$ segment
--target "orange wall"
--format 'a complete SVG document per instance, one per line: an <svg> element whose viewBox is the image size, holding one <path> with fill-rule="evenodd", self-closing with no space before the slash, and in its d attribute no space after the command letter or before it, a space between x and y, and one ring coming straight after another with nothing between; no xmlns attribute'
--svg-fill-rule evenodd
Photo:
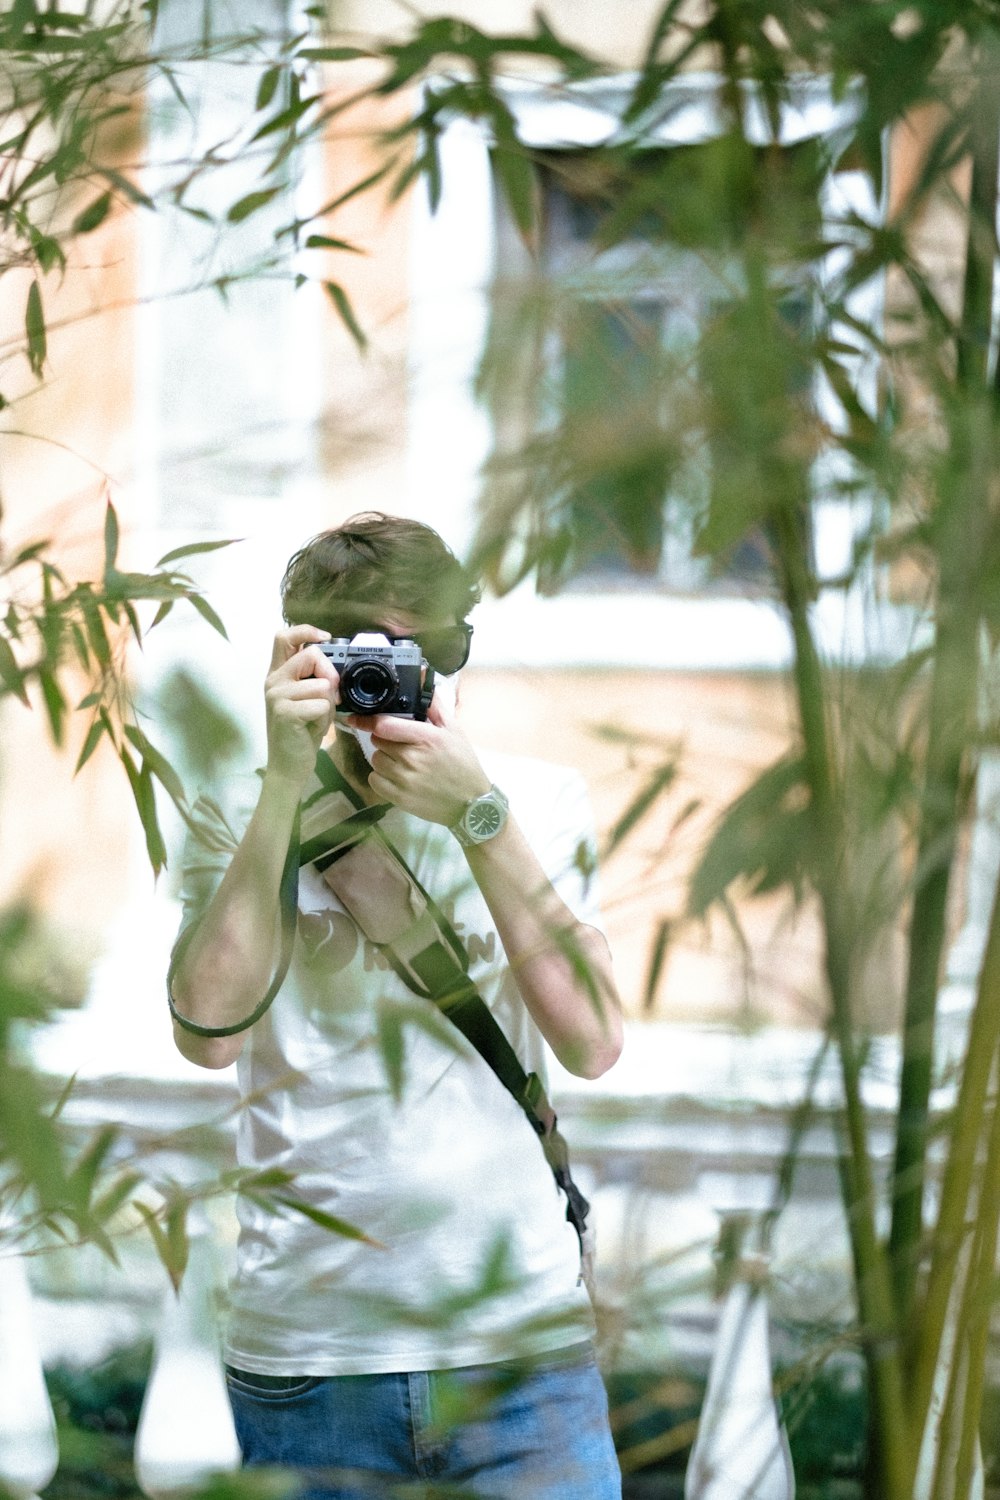
<svg viewBox="0 0 1000 1500"><path fill-rule="evenodd" d="M684 921L687 880L719 811L765 766L787 750L789 715L786 687L778 676L591 671L477 671L471 668L463 674L461 694L462 723L478 745L578 766L588 783L602 839L658 765L671 755L679 757L679 776L655 809L602 867L603 906L620 989L630 1014L642 1012L650 943L662 917L676 925L652 1013L673 1019L766 1020L815 1027L825 1018L819 929L808 909L790 924L785 897L737 903L749 950L744 950L723 918L704 924ZM638 736L634 744L604 739L595 730L606 723Z"/></svg>

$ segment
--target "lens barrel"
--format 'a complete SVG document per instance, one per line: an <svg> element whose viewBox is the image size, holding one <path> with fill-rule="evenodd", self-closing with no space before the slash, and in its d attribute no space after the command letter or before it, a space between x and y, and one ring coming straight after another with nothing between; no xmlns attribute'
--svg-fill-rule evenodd
<svg viewBox="0 0 1000 1500"><path fill-rule="evenodd" d="M353 663L346 668L340 680L341 703L349 706L359 713L369 715L377 713L394 700L398 685L398 680L392 668L380 661L367 658Z"/></svg>

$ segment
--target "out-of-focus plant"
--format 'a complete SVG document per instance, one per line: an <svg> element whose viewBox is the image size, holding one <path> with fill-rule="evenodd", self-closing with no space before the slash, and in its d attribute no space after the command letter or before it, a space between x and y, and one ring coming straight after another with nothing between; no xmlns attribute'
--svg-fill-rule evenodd
<svg viewBox="0 0 1000 1500"><path fill-rule="evenodd" d="M116 218L170 209L209 224L222 236L278 198L289 181L289 162L309 133L321 133L341 109L305 86L316 69L307 34L220 25L208 6L200 34L181 42L162 42L157 0L68 7L18 0L0 10L0 278L6 278L7 305L24 308L0 347L0 434L17 431L17 404L46 383L54 336L64 321L88 314L60 309L59 291L84 249ZM122 566L118 514L107 492L103 497L103 566L98 577L72 577L56 535L13 543L0 505L0 713L40 710L54 746L80 745L74 768L79 772L104 742L111 746L128 780L154 875L162 871L167 855L156 799L157 784L187 819L186 787L136 703L133 682L134 651L178 602L192 606L214 630L226 634L221 619L186 569L186 560L229 543L196 540L168 551L148 572ZM0 1232L5 1244L37 1246L40 1235L96 1244L114 1261L117 1234L148 1232L171 1279L178 1284L186 1265L188 1205L198 1193L235 1190L234 1177L196 1189L161 1177L134 1155L125 1163L121 1133L113 1126L85 1136L66 1125L64 1111L73 1080L58 1101L30 1064L30 1030L79 1000L84 979L57 962L58 939L26 903L0 913ZM163 80L183 110L198 66L221 60L259 70L255 99L227 138L209 143L195 159L174 161L152 177L143 170L144 110L153 81ZM220 271L208 263L190 291L213 286L224 296L233 282L265 275L305 281L294 251L352 252L355 247L330 235L308 237L305 220L278 227L272 246ZM196 771L236 733L215 704L198 727L217 733L213 747L193 736ZM225 195L224 168L247 153L258 162L258 184L232 201ZM288 1178L241 1180L239 1190L279 1197L285 1212L301 1211ZM336 313L359 344L365 341L346 290L327 278L324 283ZM220 181L218 213L193 200L207 179ZM38 495L38 514L53 509L61 497ZM316 206L326 224L337 203ZM87 728L70 732L75 715L83 716ZM331 1231L356 1233L331 1219ZM321 18L313 6L305 24ZM198 684L183 683L190 699Z"/></svg>
<svg viewBox="0 0 1000 1500"><path fill-rule="evenodd" d="M821 912L825 987L844 1091L842 1178L858 1309L857 1339L867 1361L872 1409L870 1493L893 1500L911 1496L936 1379L946 1385L932 1494L966 1496L975 1457L1000 1205L1000 1117L995 1094L1000 1031L1000 917L993 918L954 1104L943 1122L931 1118L936 1002L945 956L948 905L980 752L996 735L979 721L981 643L996 636L1000 547L995 475L999 430L993 314L1000 106L995 86L1000 18L985 4L767 5L712 0L695 13L671 0L662 8L606 141L579 153L523 146L503 80L512 59L545 59L553 89L563 93L609 69L560 40L543 19L532 36L491 36L458 19L421 22L405 43L369 50L384 65L383 96L428 79L419 109L387 142L413 141L408 178L422 171L434 202L439 189L438 137L456 114L482 121L490 131L497 179L532 263L521 287L501 286L481 384L499 439L484 487L477 556L501 592L528 576L550 592L612 550L654 571L666 497L712 577L748 542L759 560L754 584L782 606L792 645L796 743L722 817L690 886L690 912L702 915L733 891L781 891ZM892 1181L877 1181L862 1088L872 952L899 931L905 938L900 1094ZM923 623L901 659L841 660L820 637L816 605L825 593L870 603L886 596L886 566L906 560L923 580ZM630 303L620 258L603 271L601 255L638 239L646 253L633 278L647 287L685 258L708 288L701 325L674 338ZM892 216L822 199L824 183L860 170L883 205L886 136L933 112L939 124ZM545 264L541 204L547 174L590 216L592 253L563 277ZM915 249L915 227L945 199L965 216L965 271L960 295L951 301ZM713 140L687 148L656 148L656 129L677 106L673 88L694 59L713 73L701 80L720 125ZM810 514L821 485L823 502L865 507L849 568L835 581L818 574ZM806 75L827 79L833 98L854 98L830 129L786 151L779 128ZM937 1207L925 1189L932 1129L948 1138ZM886 288L890 314L858 314L858 292ZM879 393L859 389L858 369L879 368ZM956 186L958 168L972 173L967 199ZM573 351L560 368L550 357L554 345ZM880 1202L892 1205L888 1235L880 1224ZM603 329L587 313L600 304L608 314ZM836 399L816 403L820 382Z"/></svg>
<svg viewBox="0 0 1000 1500"><path fill-rule="evenodd" d="M781 891L820 910L824 936L824 981L844 1092L842 1179L872 1411L871 1493L893 1500L911 1496L936 1378L946 1384L933 1495L967 1495L979 1418L1000 1204L1000 1111L994 1106L1000 1034L1000 917L993 918L947 1136L939 1199L926 1193L936 1008L959 845L981 749L996 738L979 720L981 642L996 635L1000 549L995 486L998 423L993 309L1000 107L994 85L1000 18L983 0L889 0L879 7L710 0L696 12L669 0L657 17L607 139L580 156L524 146L504 79L527 62L563 94L613 71L562 39L540 14L530 34L496 35L447 16L418 22L403 42L343 42L323 30L281 39L261 64L255 116L229 148L261 150L261 185L228 206L223 219L238 224L273 205L298 150L362 98L419 101L383 138L384 158L364 179L277 229L276 247L348 254L358 247L336 236L335 213L349 200L377 188L397 197L422 177L435 205L441 189L440 135L457 115L489 130L495 174L531 268L522 285L502 288L480 382L499 437L484 489L477 555L499 591L529 576L550 592L612 551L651 572L663 542L663 504L712 579L749 548L755 588L781 605L792 642L796 743L723 815L690 886L690 913L703 914L733 891ZM88 115L90 135L66 105L66 62L89 27L123 80L156 65L150 40L123 46L132 33L42 12L29 0L8 12L0 49L33 84L22 86L7 223L34 278L28 288L22 351L41 375L47 349L41 277L61 267L64 240L41 229L34 193L92 179L107 99ZM4 657L7 691L33 670L57 736L67 697L51 689L58 652L67 646L87 669L103 668L101 642L132 626L128 600L200 598L169 555L154 573L117 584L114 547L100 585L69 585L44 569L37 637L11 617L40 653ZM862 1085L872 952L898 931L905 936L900 1094L894 1167L885 1191L873 1167ZM885 567L905 561L923 580L924 623L910 652L894 662L840 660L820 637L816 606L825 594L870 602L885 591ZM892 218L823 196L839 173L862 171L884 203L885 139L918 115L940 122ZM691 267L704 289L702 319L670 338L642 309L612 252L639 242L630 273L636 287ZM963 288L951 301L916 253L914 230L943 198L962 209L966 238ZM591 222L593 254L562 278L544 260L543 186L554 181ZM172 790L145 737L137 742L99 675L91 736L115 741L142 811L154 778ZM675 85L695 62L719 124L712 140L686 148L657 147L656 131L676 107ZM824 502L863 511L850 564L838 580L818 574L811 518L819 487ZM832 97L852 100L829 129L785 150L780 124L807 77L827 79ZM80 206L64 233L90 233L121 200L149 211L140 190L104 172L96 199ZM352 92L328 94L321 70L363 61L370 71ZM326 282L331 302L359 345L365 339L343 285ZM859 291L887 287L892 316L857 314ZM52 131L60 163L27 168L28 145ZM623 824L626 832L673 780L667 766ZM212 162L206 158L172 185L176 204ZM881 390L861 391L856 372L878 366ZM560 372L549 357L555 343L573 353ZM958 168L972 173L968 198L956 188ZM883 1196L892 1207L888 1235L878 1215Z"/></svg>

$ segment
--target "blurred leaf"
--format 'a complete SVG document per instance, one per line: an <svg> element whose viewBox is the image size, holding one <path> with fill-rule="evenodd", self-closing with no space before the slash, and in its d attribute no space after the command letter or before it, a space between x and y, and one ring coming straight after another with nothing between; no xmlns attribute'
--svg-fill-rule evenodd
<svg viewBox="0 0 1000 1500"><path fill-rule="evenodd" d="M360 247L347 241L320 234L312 234L307 237L305 244L305 249L327 249L366 255L367 251Z"/></svg>
<svg viewBox="0 0 1000 1500"><path fill-rule="evenodd" d="M175 1291L179 1289L180 1277L176 1276L172 1261L171 1247L156 1212L141 1200L134 1200L134 1206L141 1216L150 1234L160 1261L167 1272Z"/></svg>
<svg viewBox="0 0 1000 1500"><path fill-rule="evenodd" d="M693 916L703 916L714 903L723 900L734 880L745 880L752 895L789 886L798 897L807 871L811 826L808 786L804 764L800 755L779 759L723 812L689 884L688 909Z"/></svg>
<svg viewBox="0 0 1000 1500"><path fill-rule="evenodd" d="M18 665L12 649L6 637L0 635L0 679L7 690L15 695L27 706L30 702L27 691L24 674Z"/></svg>
<svg viewBox="0 0 1000 1500"><path fill-rule="evenodd" d="M102 1127L95 1133L69 1171L68 1182L71 1201L84 1210L89 1206L95 1183L109 1155L119 1138L120 1132L117 1126L108 1124Z"/></svg>
<svg viewBox="0 0 1000 1500"><path fill-rule="evenodd" d="M188 1262L190 1246L187 1221L189 1201L178 1192L167 1204L165 1214L165 1236L170 1260L167 1266L175 1291L178 1291Z"/></svg>
<svg viewBox="0 0 1000 1500"><path fill-rule="evenodd" d="M159 559L155 565L158 570L168 564L189 556L208 553L233 545L243 539L228 539L206 542L191 543L173 549Z"/></svg>
<svg viewBox="0 0 1000 1500"><path fill-rule="evenodd" d="M369 49L353 46L320 46L303 48L299 51L298 56L309 61L349 61L375 58L378 54Z"/></svg>
<svg viewBox="0 0 1000 1500"><path fill-rule="evenodd" d="M222 705L216 693L185 667L176 667L164 680L157 694L156 714L180 743L194 784L210 782L224 762L238 758L246 749L246 738L242 724Z"/></svg>
<svg viewBox="0 0 1000 1500"><path fill-rule="evenodd" d="M179 810L187 812L187 798L180 778L168 760L152 743L141 729L136 724L126 724L124 728L125 735L140 752L144 762L165 788Z"/></svg>
<svg viewBox="0 0 1000 1500"><path fill-rule="evenodd" d="M261 76L258 86L255 103L255 108L259 111L266 109L271 102L279 85L284 70L281 64L272 64L265 69Z"/></svg>
<svg viewBox="0 0 1000 1500"><path fill-rule="evenodd" d="M58 746L62 746L65 719L66 703L62 690L54 673L45 666L40 666L37 673L48 718L53 741Z"/></svg>
<svg viewBox="0 0 1000 1500"><path fill-rule="evenodd" d="M494 145L491 156L495 173L515 223L525 244L530 247L534 245L538 220L538 186L535 168L524 147L514 139Z"/></svg>
<svg viewBox="0 0 1000 1500"><path fill-rule="evenodd" d="M246 195L231 206L227 213L228 222L235 223L241 222L269 203L283 191L283 187L279 185L271 188L258 190Z"/></svg>
<svg viewBox="0 0 1000 1500"><path fill-rule="evenodd" d="M111 666L111 651L99 606L89 588L83 588L79 594L79 603L90 645L96 659L103 670L108 671Z"/></svg>
<svg viewBox="0 0 1000 1500"><path fill-rule="evenodd" d="M354 198L369 190L383 180L395 168L395 159L391 159L377 169L328 202L313 216L314 220L324 218Z"/></svg>
<svg viewBox="0 0 1000 1500"><path fill-rule="evenodd" d="M678 760L674 758L656 768L609 832L604 851L605 858L612 854L673 784L678 773Z"/></svg>
<svg viewBox="0 0 1000 1500"><path fill-rule="evenodd" d="M227 633L224 624L216 612L202 595L195 593L190 593L185 596L197 611L224 639L228 639Z"/></svg>
<svg viewBox="0 0 1000 1500"><path fill-rule="evenodd" d="M386 1077L393 1100L398 1104L402 1099L405 1077L405 1051L402 1016L390 1002L377 1006L377 1034L380 1053L385 1070Z"/></svg>
<svg viewBox="0 0 1000 1500"><path fill-rule="evenodd" d="M275 1195L273 1201L294 1212L300 1214L322 1228L334 1234L348 1239L365 1243L375 1248L382 1249L386 1247L353 1225L311 1205L296 1199L283 1195Z"/></svg>
<svg viewBox="0 0 1000 1500"><path fill-rule="evenodd" d="M99 168L100 174L108 181L133 204L148 209L155 209L154 201L127 177L116 170L105 165Z"/></svg>
<svg viewBox="0 0 1000 1500"><path fill-rule="evenodd" d="M135 804L145 836L147 854L155 876L166 866L166 849L159 823L151 772L148 764L144 762L141 768L137 767L126 747L122 744L118 749L119 758L129 780Z"/></svg>
<svg viewBox="0 0 1000 1500"><path fill-rule="evenodd" d="M367 347L367 338L357 319L347 294L339 284L327 281L324 286L341 319L360 351L364 352Z"/></svg>
<svg viewBox="0 0 1000 1500"><path fill-rule="evenodd" d="M98 717L90 726L74 770L74 774L78 773L89 760L106 731L105 723Z"/></svg>
<svg viewBox="0 0 1000 1500"><path fill-rule="evenodd" d="M119 543L119 528L117 514L112 502L108 500L105 513L104 530L104 575L106 580L114 575Z"/></svg>
<svg viewBox="0 0 1000 1500"><path fill-rule="evenodd" d="M37 376L41 375L46 360L47 350L46 327L40 287L38 281L33 281L28 294L25 315L25 329L28 359L32 372Z"/></svg>
<svg viewBox="0 0 1000 1500"><path fill-rule="evenodd" d="M0 1054L0 1160L15 1168L25 1183L31 1187L43 1209L56 1210L67 1202L67 1185L63 1167L61 1142L56 1130L44 1111L44 1099L37 1079L30 1069L15 1065Z"/></svg>
<svg viewBox="0 0 1000 1500"><path fill-rule="evenodd" d="M660 918L657 924L650 948L645 981L643 987L642 1010L648 1012L654 1008L659 984L661 979L674 926L671 918Z"/></svg>
<svg viewBox="0 0 1000 1500"><path fill-rule="evenodd" d="M79 1074L75 1071L66 1081L52 1109L50 1117L53 1121L58 1120L72 1096Z"/></svg>
<svg viewBox="0 0 1000 1500"><path fill-rule="evenodd" d="M79 235L87 234L95 230L102 224L109 214L113 200L110 192L106 192L95 200L77 216L73 223L72 232Z"/></svg>

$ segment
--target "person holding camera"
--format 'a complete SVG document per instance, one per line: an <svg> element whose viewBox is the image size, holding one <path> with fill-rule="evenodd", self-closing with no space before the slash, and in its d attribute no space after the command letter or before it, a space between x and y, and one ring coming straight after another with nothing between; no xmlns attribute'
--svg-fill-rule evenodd
<svg viewBox="0 0 1000 1500"><path fill-rule="evenodd" d="M602 1382L593 1357L593 1314L584 1278L588 1206L571 1178L566 1148L545 1094L545 1045L575 1074L594 1079L615 1063L622 1043L620 1008L596 902L592 832L582 777L542 762L478 754L456 722L454 680L468 656L477 590L441 538L423 523L370 513L320 535L292 557L282 583L283 617L265 686L268 760L262 772L218 798L199 799L184 879L184 917L167 984L177 1045L187 1059L213 1069L237 1061L243 1099L238 1131L240 1233L226 1342L227 1378L245 1465L292 1465L313 1497L341 1500L405 1492L537 1500L618 1500L621 1490Z"/></svg>

